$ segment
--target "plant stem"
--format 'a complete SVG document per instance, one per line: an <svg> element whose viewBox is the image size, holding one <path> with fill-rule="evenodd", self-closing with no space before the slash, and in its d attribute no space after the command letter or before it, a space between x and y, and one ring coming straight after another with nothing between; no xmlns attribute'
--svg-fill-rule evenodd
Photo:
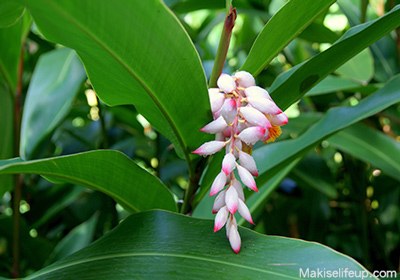
<svg viewBox="0 0 400 280"><path fill-rule="evenodd" d="M22 175L17 175L15 179L15 185L13 195L13 229L12 252L13 259L11 276L15 278L19 277L20 271L20 220L21 218L19 208L22 195L23 179ZM18 68L18 75L17 80L16 93L14 103L14 146L13 144L14 151L13 151L15 158L19 153L20 132L22 109L22 86L23 66L24 48L22 43L20 54L20 58Z"/></svg>
<svg viewBox="0 0 400 280"><path fill-rule="evenodd" d="M229 3L229 9L227 14L225 18L224 25L220 39L218 48L214 64L210 78L209 83L209 87L215 87L217 82L218 78L222 72L226 58L229 46L233 28L235 23L236 17L237 17L236 8L233 8L230 3L232 1L227 1L227 6Z"/></svg>
<svg viewBox="0 0 400 280"><path fill-rule="evenodd" d="M362 23L366 22L366 18L367 10L369 2L369 0L363 0L361 1L360 22Z"/></svg>

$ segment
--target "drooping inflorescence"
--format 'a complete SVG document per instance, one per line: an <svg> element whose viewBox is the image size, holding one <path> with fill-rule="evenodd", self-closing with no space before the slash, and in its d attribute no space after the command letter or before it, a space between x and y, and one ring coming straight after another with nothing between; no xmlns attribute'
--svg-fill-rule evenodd
<svg viewBox="0 0 400 280"><path fill-rule="evenodd" d="M212 155L225 147L225 155L222 162L222 168L212 184L210 191L211 196L217 195L212 210L215 215L214 232L219 231L225 224L227 237L234 252L239 253L241 245L241 239L237 227L237 223L234 215L237 211L244 219L253 224L252 218L249 210L245 203L245 199L243 191L242 184L254 191L258 191L254 177L258 176L257 166L253 158L250 154L252 146L258 141L269 142L274 141L281 133L280 127L288 122L288 118L274 102L267 91L255 85L255 78L249 73L241 70L232 76L222 73L217 82L218 88L209 88L209 97L214 120L200 130L205 133L216 134L215 141L206 142L192 153L205 156ZM240 181L236 178L237 174Z"/></svg>

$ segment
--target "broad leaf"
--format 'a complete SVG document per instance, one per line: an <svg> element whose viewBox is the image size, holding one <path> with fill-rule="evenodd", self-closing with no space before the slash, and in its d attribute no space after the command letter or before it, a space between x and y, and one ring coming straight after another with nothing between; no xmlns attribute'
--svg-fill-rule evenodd
<svg viewBox="0 0 400 280"><path fill-rule="evenodd" d="M367 48L359 53L336 70L335 72L341 76L344 77L361 82L362 83L367 84L369 80L373 77L374 71L374 62L371 51Z"/></svg>
<svg viewBox="0 0 400 280"><path fill-rule="evenodd" d="M376 20L360 25L354 27L349 30L334 44L328 49L305 62L292 68L288 71L280 75L274 82L271 87L272 95L280 107L285 109L298 100L313 86L329 74L365 48L382 37L389 32L400 25L400 4L390 12L381 17Z"/></svg>
<svg viewBox="0 0 400 280"><path fill-rule="evenodd" d="M26 278L27 279L63 279L67 278L84 279L201 279L301 279L300 268L304 272L323 268L327 270L337 270L344 268L373 277L362 266L352 259L325 246L313 242L274 236L264 236L244 228L239 229L242 239L242 251L237 255L231 251L224 231L213 233L212 228L212 221L202 220L161 211L150 211L132 215L124 221L110 233L86 248Z"/></svg>
<svg viewBox="0 0 400 280"><path fill-rule="evenodd" d="M336 1L334 0L322 0L318 1L310 0L291 0L286 3L266 24L254 43L245 62L241 68L244 70L248 71L254 75L258 75L281 50L294 38L302 31L323 11Z"/></svg>
<svg viewBox="0 0 400 280"><path fill-rule="evenodd" d="M24 10L24 6L19 3L19 1L13 0L0 0L0 28L8 27L12 25L17 23L18 20L22 17Z"/></svg>
<svg viewBox="0 0 400 280"><path fill-rule="evenodd" d="M42 56L38 61L29 86L27 96L24 105L24 109L21 127L20 156L25 159L33 158L35 149L38 145L46 136L52 132L68 113L74 99L86 75L84 70L75 52L69 49L64 48L53 51Z"/></svg>
<svg viewBox="0 0 400 280"><path fill-rule="evenodd" d="M207 92L206 81L199 57L190 39L177 19L160 0L134 0L106 1L90 0L86 1L76 0L26 0L25 2L41 32L50 40L75 49L83 61L89 77L99 97L109 105L132 104L162 133L171 140L180 155L190 159L190 152L206 140L208 136L198 130L211 118Z"/></svg>
<svg viewBox="0 0 400 280"><path fill-rule="evenodd" d="M269 176L273 175L275 172L303 154L319 142L329 136L363 119L371 116L400 101L400 76L398 75L390 81L381 89L375 93L360 101L358 105L351 107L340 107L330 109L322 118L296 139L283 141L267 145L255 150L253 154L257 162L263 163L258 165L261 176L258 179L259 184L265 182Z"/></svg>
<svg viewBox="0 0 400 280"><path fill-rule="evenodd" d="M99 150L72 155L29 161L23 161L19 159L6 160L0 161L0 174L14 174L23 173L38 174L64 182L70 182L100 191L112 197L130 211L139 211L156 208L176 211L176 205L172 194L159 179L149 173L137 165L122 153L110 150Z"/></svg>
<svg viewBox="0 0 400 280"><path fill-rule="evenodd" d="M361 124L356 124L330 137L327 141L334 147L362 160L370 163L375 167L381 169L386 174L400 181L400 157L394 155L400 155L400 143L393 139L376 130Z"/></svg>

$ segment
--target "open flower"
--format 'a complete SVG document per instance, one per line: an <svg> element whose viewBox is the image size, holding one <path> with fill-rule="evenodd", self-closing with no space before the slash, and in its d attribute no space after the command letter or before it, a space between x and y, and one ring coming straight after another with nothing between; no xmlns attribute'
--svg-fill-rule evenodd
<svg viewBox="0 0 400 280"><path fill-rule="evenodd" d="M225 148L225 154L220 172L213 181L210 191L211 196L217 195L212 210L215 215L214 232L218 231L225 226L227 237L234 252L239 253L241 245L241 240L234 214L239 213L244 219L253 224L253 220L249 210L245 203L242 184L257 193L258 189L254 177L258 177L258 170L254 159L249 152L254 144L259 141L270 142L274 141L281 133L280 127L288 122L288 118L276 104L266 90L255 85L255 79L249 72L239 71L232 76L222 73L217 82L218 88L209 88L210 103L214 119L200 130L205 133L216 134L215 141L206 142L192 153L205 156L211 155Z"/></svg>

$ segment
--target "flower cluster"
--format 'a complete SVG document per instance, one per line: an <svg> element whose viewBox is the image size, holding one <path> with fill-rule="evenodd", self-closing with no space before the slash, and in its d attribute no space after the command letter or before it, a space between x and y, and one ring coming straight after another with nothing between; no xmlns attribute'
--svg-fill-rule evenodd
<svg viewBox="0 0 400 280"><path fill-rule="evenodd" d="M254 177L258 176L257 166L253 158L250 154L253 145L258 141L269 142L275 140L281 133L280 127L288 122L288 118L274 102L266 90L255 85L254 77L246 71L239 71L232 76L222 73L217 82L218 88L209 88L209 96L214 120L200 130L205 133L216 134L215 141L206 142L192 153L205 156L214 154L225 147L226 152L222 162L221 172L217 175L210 189L210 196L217 195L212 210L215 215L214 232L219 231L225 224L227 237L234 252L239 253L241 245L241 241L234 214L238 212L244 219L253 224L250 212L244 201L245 201L242 184L254 191L258 191ZM237 174L241 181L236 178Z"/></svg>

